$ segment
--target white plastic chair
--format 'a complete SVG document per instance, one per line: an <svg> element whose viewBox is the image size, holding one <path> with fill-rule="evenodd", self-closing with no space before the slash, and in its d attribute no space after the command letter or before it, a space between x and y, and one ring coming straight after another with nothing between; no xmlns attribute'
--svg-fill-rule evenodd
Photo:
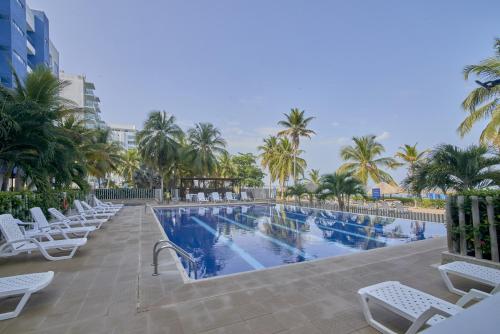
<svg viewBox="0 0 500 334"><path fill-rule="evenodd" d="M21 295L22 296L14 311L2 313L0 315L0 320L10 319L18 316L23 309L32 294L37 292L49 285L52 281L54 276L54 272L50 271L46 272L27 274L0 278L0 297L9 297Z"/></svg>
<svg viewBox="0 0 500 334"><path fill-rule="evenodd" d="M74 205L77 211L82 217L94 219L104 219L108 220L114 214L104 213L99 213L94 210L90 209L85 210L82 203L78 200L74 200Z"/></svg>
<svg viewBox="0 0 500 334"><path fill-rule="evenodd" d="M457 261L439 266L438 268L445 283L450 292L461 295L465 295L467 292L457 288L453 284L448 274L450 274L458 276L493 287L492 294L495 293L500 292L500 270L483 266L461 261Z"/></svg>
<svg viewBox="0 0 500 334"><path fill-rule="evenodd" d="M27 235L34 234L41 232L43 233L47 233L51 235L62 235L67 239L67 234L71 234L80 236L86 238L91 232L95 231L96 227L94 226L90 226L72 227L66 222L62 221L50 223L47 220L41 209L39 207L35 207L30 209L31 216L32 216L35 222L34 230L27 230L25 231Z"/></svg>
<svg viewBox="0 0 500 334"><path fill-rule="evenodd" d="M0 257L6 257L13 256L24 253L30 253L37 250L40 251L45 258L52 261L72 258L78 248L86 244L88 239L84 238L81 238L54 240L50 235L43 236L49 240L47 241L39 241L36 239L31 237L25 236L14 218L9 214L0 215L0 229L6 241L0 248ZM70 251L70 254L65 256L51 256L47 251L47 250L57 249L66 251Z"/></svg>
<svg viewBox="0 0 500 334"><path fill-rule="evenodd" d="M82 205L86 212L89 212L100 215L107 215L111 217L112 216L116 215L116 214L118 210L117 209L107 208L99 208L90 206L86 201L80 201L81 205Z"/></svg>
<svg viewBox="0 0 500 334"><path fill-rule="evenodd" d="M246 192L244 191L243 190L240 194L242 202L243 201L248 201L250 200Z"/></svg>
<svg viewBox="0 0 500 334"><path fill-rule="evenodd" d="M95 203L97 207L103 207L107 208L120 209L124 207L124 204L115 204L111 202L103 202L94 195L93 198Z"/></svg>
<svg viewBox="0 0 500 334"><path fill-rule="evenodd" d="M387 281L360 289L358 292L366 321L374 328L386 334L397 334L384 325L374 319L368 305L369 301L382 307L396 314L409 320L412 324L406 333L411 334L417 333L425 324L431 326L462 311L464 306L472 300L481 300L492 295L473 289L467 294L458 300L457 304L453 304L416 289L407 286L395 281Z"/></svg>
<svg viewBox="0 0 500 334"><path fill-rule="evenodd" d="M220 202L222 201L218 192L213 192L212 191L211 196L212 201L216 202Z"/></svg>
<svg viewBox="0 0 500 334"><path fill-rule="evenodd" d="M226 192L225 195L226 200L229 201L236 201L236 199L234 197L232 192Z"/></svg>
<svg viewBox="0 0 500 334"><path fill-rule="evenodd" d="M58 210L54 208L49 208L48 210L52 217L53 217L59 222L63 222L71 226L79 226L83 227L94 226L99 230L103 224L108 221L105 219L88 219L84 216L80 215L76 215L66 216Z"/></svg>
<svg viewBox="0 0 500 334"><path fill-rule="evenodd" d="M206 198L204 193L203 192L199 192L197 195L197 201L200 202L208 202L208 200Z"/></svg>

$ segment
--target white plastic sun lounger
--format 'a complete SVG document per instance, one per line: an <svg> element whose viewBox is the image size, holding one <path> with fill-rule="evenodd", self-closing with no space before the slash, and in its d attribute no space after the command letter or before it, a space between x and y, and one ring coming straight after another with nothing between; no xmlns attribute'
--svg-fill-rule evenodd
<svg viewBox="0 0 500 334"><path fill-rule="evenodd" d="M205 194L203 192L199 192L197 195L197 201L200 202L207 202L209 201L205 198Z"/></svg>
<svg viewBox="0 0 500 334"><path fill-rule="evenodd" d="M107 208L98 208L90 206L86 201L80 201L80 202L85 210L85 211L97 214L100 214L112 216L116 215L116 214L118 210L117 209Z"/></svg>
<svg viewBox="0 0 500 334"><path fill-rule="evenodd" d="M246 192L244 191L240 193L241 199L243 201L248 201L250 200Z"/></svg>
<svg viewBox="0 0 500 334"><path fill-rule="evenodd" d="M52 223L49 223L46 218L42 211L39 207L35 207L30 209L31 215L35 222L35 224L33 232L26 231L28 234L31 233L41 232L50 234L51 235L63 235L66 239L68 234L77 235L85 238L92 232L96 230L96 226L91 226L71 227L68 223L64 221L60 221Z"/></svg>
<svg viewBox="0 0 500 334"><path fill-rule="evenodd" d="M106 213L99 213L94 210L85 210L82 203L80 201L76 200L73 202L78 213L82 216L86 218L97 219L106 219L106 220L110 219L113 215L114 214Z"/></svg>
<svg viewBox="0 0 500 334"><path fill-rule="evenodd" d="M48 241L39 241L36 239L31 237L25 236L14 218L10 214L0 215L0 229L6 241L0 248L0 257L6 257L13 256L24 253L30 253L37 250L40 251L45 258L52 261L72 258L76 252L78 248L86 244L88 239L84 238L80 238L56 240L51 239L50 235L47 236ZM57 249L70 252L70 254L65 256L51 256L47 251L48 250Z"/></svg>
<svg viewBox="0 0 500 334"><path fill-rule="evenodd" d="M210 196L212 200L212 201L216 202L220 202L223 200L220 197L219 193L217 192L212 192Z"/></svg>
<svg viewBox="0 0 500 334"><path fill-rule="evenodd" d="M472 300L481 300L492 295L473 289L454 304L402 284L396 281L387 281L360 289L358 292L366 321L374 328L386 334L395 334L395 332L374 319L368 305L369 301L382 307L412 322L412 324L406 333L411 334L417 333L425 324L431 326L462 311L464 306Z"/></svg>
<svg viewBox="0 0 500 334"><path fill-rule="evenodd" d="M492 294L495 293L500 292L500 270L483 266L461 261L457 261L439 266L438 268L443 279L449 291L461 295L465 295L466 291L461 290L455 287L450 279L449 274L458 276L493 287Z"/></svg>
<svg viewBox="0 0 500 334"><path fill-rule="evenodd" d="M14 311L2 313L0 315L0 320L10 319L18 316L23 309L32 294L37 292L49 285L53 279L55 273L49 270L48 272L27 274L0 278L0 297L8 297L22 295L22 296Z"/></svg>
<svg viewBox="0 0 500 334"><path fill-rule="evenodd" d="M79 215L66 216L58 210L54 208L49 208L48 210L51 215L59 222L63 222L71 226L79 226L83 227L94 226L99 230L103 224L108 221L105 219L87 219L85 216Z"/></svg>
<svg viewBox="0 0 500 334"><path fill-rule="evenodd" d="M93 196L94 200L95 203L97 207L107 207L112 208L119 209L123 208L124 204L115 204L111 202L103 202L95 196Z"/></svg>
<svg viewBox="0 0 500 334"><path fill-rule="evenodd" d="M226 200L229 201L236 201L236 199L234 197L232 192L226 192L225 195Z"/></svg>

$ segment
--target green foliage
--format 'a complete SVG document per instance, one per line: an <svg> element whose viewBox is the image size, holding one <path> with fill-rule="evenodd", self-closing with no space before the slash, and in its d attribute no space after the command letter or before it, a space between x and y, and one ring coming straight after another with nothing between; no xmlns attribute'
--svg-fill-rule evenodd
<svg viewBox="0 0 500 334"><path fill-rule="evenodd" d="M190 146L188 154L191 156L194 170L199 176L209 176L216 172L217 166L217 157L225 152L226 142L222 137L220 130L215 127L210 123L197 123L195 127L188 130L188 142Z"/></svg>
<svg viewBox="0 0 500 334"><path fill-rule="evenodd" d="M317 190L317 195L319 199L335 198L338 201L340 209L343 211L346 204L349 205L350 198L354 196L365 195L364 187L361 181L354 176L352 172L341 172L337 171L336 173L323 175L318 189Z"/></svg>
<svg viewBox="0 0 500 334"><path fill-rule="evenodd" d="M244 154L240 153L232 157L231 161L234 166L235 170L235 176L241 179L241 185L244 187L261 187L265 184L263 182L264 174L260 168L257 165L256 161L257 157L251 153Z"/></svg>
<svg viewBox="0 0 500 334"><path fill-rule="evenodd" d="M40 207L48 217L46 209L53 207L63 211L72 206L74 199L83 199L87 193L79 190L69 189L71 190L59 191L52 190L41 192L31 192L27 191L15 192L0 192L0 213L10 213L17 218L27 222L30 218L29 209L33 207ZM64 201L64 193L66 193L66 201Z"/></svg>

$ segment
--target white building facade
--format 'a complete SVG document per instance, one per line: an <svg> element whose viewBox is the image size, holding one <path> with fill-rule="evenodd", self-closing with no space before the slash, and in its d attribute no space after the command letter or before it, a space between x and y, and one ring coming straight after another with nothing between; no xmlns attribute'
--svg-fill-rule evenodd
<svg viewBox="0 0 500 334"><path fill-rule="evenodd" d="M125 125L111 124L109 126L111 130L113 140L119 142L125 150L134 149L136 148L136 138L137 130L135 125Z"/></svg>

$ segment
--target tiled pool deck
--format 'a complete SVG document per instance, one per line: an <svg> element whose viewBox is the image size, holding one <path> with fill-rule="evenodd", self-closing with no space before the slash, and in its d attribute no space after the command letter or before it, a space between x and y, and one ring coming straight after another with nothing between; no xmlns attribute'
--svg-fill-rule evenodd
<svg viewBox="0 0 500 334"><path fill-rule="evenodd" d="M184 333L239 333L269 334L274 333L377 333L366 324L355 292L361 287L387 280L397 280L455 303L458 298L447 291L434 264L438 263L446 242L442 239L428 240L390 248L382 248L367 252L286 266L277 268L185 284L171 255L166 251L160 255L160 276L152 277L152 245L162 236L150 210L145 211L144 206L125 207L104 229L93 234L86 246L79 250L74 259L55 262L46 261L38 254L20 256L0 260L0 276L51 270L56 272L54 281L43 291L32 296L25 309L18 318L0 322L0 333ZM383 312L377 312L396 328L404 328L407 322ZM0 312L11 306L13 300L1 299Z"/></svg>

